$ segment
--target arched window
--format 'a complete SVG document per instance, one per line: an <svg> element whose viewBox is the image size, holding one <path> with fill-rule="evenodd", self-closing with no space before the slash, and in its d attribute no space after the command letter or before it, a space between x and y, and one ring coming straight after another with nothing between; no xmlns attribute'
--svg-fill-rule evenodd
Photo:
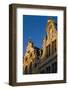
<svg viewBox="0 0 68 90"><path fill-rule="evenodd" d="M29 74L32 74L32 62L30 62L29 70Z"/></svg>
<svg viewBox="0 0 68 90"><path fill-rule="evenodd" d="M32 57L32 53L30 53L30 57Z"/></svg>
<svg viewBox="0 0 68 90"><path fill-rule="evenodd" d="M56 41L55 39L52 43L52 54L56 52Z"/></svg>
<svg viewBox="0 0 68 90"><path fill-rule="evenodd" d="M46 55L47 59L50 55L50 46L49 44L46 48L47 53Z"/></svg>
<svg viewBox="0 0 68 90"><path fill-rule="evenodd" d="M28 72L27 65L25 68L25 72L23 73L27 74Z"/></svg>
<svg viewBox="0 0 68 90"><path fill-rule="evenodd" d="M26 56L25 61L27 61L27 57Z"/></svg>

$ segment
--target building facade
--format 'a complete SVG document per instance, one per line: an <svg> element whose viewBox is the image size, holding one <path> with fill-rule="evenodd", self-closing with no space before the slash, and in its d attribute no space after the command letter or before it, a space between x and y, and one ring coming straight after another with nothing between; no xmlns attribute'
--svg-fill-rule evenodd
<svg viewBox="0 0 68 90"><path fill-rule="evenodd" d="M46 28L45 29L46 35L43 40L42 47L42 48L35 47L34 43L32 41L28 41L28 46L27 44L26 52L23 58L23 73L26 74L37 74L52 73L57 73L57 24L54 20L50 19L48 19Z"/></svg>

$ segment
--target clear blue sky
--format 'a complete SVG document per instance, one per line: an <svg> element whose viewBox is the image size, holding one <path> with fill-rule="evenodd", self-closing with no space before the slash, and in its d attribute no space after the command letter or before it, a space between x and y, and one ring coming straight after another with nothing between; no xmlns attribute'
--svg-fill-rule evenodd
<svg viewBox="0 0 68 90"><path fill-rule="evenodd" d="M39 16L27 15L23 15L23 53L25 54L26 49L27 45L29 39L31 39L36 47L40 48L42 45L42 41L43 39L46 34L45 28L46 28L47 21L49 17L52 18L57 22L57 16Z"/></svg>

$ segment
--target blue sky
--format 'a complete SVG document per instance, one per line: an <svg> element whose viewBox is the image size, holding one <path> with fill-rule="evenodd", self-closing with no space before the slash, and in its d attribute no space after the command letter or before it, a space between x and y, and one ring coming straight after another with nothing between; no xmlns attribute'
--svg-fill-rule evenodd
<svg viewBox="0 0 68 90"><path fill-rule="evenodd" d="M35 46L39 48L41 48L42 44L42 41L46 34L46 29L45 31L46 27L47 21L49 17L53 19L57 22L57 16L39 16L27 15L23 15L23 53L25 54L26 49L27 45L29 39L31 39Z"/></svg>

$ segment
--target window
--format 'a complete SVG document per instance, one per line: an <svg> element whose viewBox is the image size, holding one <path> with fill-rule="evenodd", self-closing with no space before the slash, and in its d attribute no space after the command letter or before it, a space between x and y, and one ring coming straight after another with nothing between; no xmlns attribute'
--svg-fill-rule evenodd
<svg viewBox="0 0 68 90"><path fill-rule="evenodd" d="M40 51L40 56L42 56L43 52L42 48Z"/></svg>
<svg viewBox="0 0 68 90"><path fill-rule="evenodd" d="M25 60L26 62L28 58L26 56Z"/></svg>
<svg viewBox="0 0 68 90"><path fill-rule="evenodd" d="M46 57L48 57L48 45L46 48Z"/></svg>
<svg viewBox="0 0 68 90"><path fill-rule="evenodd" d="M43 69L40 73L42 74L46 72L44 71Z"/></svg>
<svg viewBox="0 0 68 90"><path fill-rule="evenodd" d="M57 73L57 62L56 62L52 64L52 73Z"/></svg>
<svg viewBox="0 0 68 90"><path fill-rule="evenodd" d="M34 67L37 68L38 64L39 66L40 60L39 59L35 59Z"/></svg>
<svg viewBox="0 0 68 90"><path fill-rule="evenodd" d="M29 49L27 52L28 53L30 53Z"/></svg>
<svg viewBox="0 0 68 90"><path fill-rule="evenodd" d="M50 73L50 67L49 65L46 69L46 73Z"/></svg>
<svg viewBox="0 0 68 90"><path fill-rule="evenodd" d="M55 52L56 50L56 39L55 41Z"/></svg>
<svg viewBox="0 0 68 90"><path fill-rule="evenodd" d="M49 46L49 53L48 51L50 57L50 44Z"/></svg>
<svg viewBox="0 0 68 90"><path fill-rule="evenodd" d="M28 72L27 65L25 68L25 72L23 73L27 74Z"/></svg>
<svg viewBox="0 0 68 90"><path fill-rule="evenodd" d="M52 29L52 25L50 25L49 28L49 30Z"/></svg>
<svg viewBox="0 0 68 90"><path fill-rule="evenodd" d="M52 54L56 52L56 41L55 39L52 43Z"/></svg>
<svg viewBox="0 0 68 90"><path fill-rule="evenodd" d="M32 74L32 63L31 61L29 68L29 74Z"/></svg>
<svg viewBox="0 0 68 90"><path fill-rule="evenodd" d="M30 53L30 57L32 57L32 53Z"/></svg>
<svg viewBox="0 0 68 90"><path fill-rule="evenodd" d="M36 68L37 67L37 63L35 61L34 67Z"/></svg>
<svg viewBox="0 0 68 90"><path fill-rule="evenodd" d="M49 45L46 47L46 51L47 55L45 56L49 57L50 55L50 45Z"/></svg>

